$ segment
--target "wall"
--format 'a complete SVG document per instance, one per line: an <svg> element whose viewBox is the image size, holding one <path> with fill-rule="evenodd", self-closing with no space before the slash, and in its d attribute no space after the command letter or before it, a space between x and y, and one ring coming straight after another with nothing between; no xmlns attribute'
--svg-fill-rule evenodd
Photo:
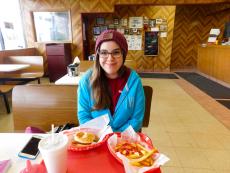
<svg viewBox="0 0 230 173"><path fill-rule="evenodd" d="M153 58L143 57L143 53L140 51L133 51L128 55L131 59L135 59L138 64L138 68L143 71L169 71L171 62L172 61L173 63L172 67L177 67L187 65L187 61L182 60L184 55L179 57L179 61L177 61L177 53L173 51L174 58L171 60L171 55L173 40L177 44L172 48L176 50L180 49L181 43L180 38L178 42L177 41L179 32L174 32L178 35L173 39L173 31L175 11L175 6L164 6L162 11L159 7L161 6L156 6L152 7L146 6L132 7L130 4L146 4L165 5L182 4L186 3L190 4L197 3L223 2L227 2L227 0L189 0L185 1L167 0L156 0L153 2L149 0L118 0L120 1L112 0L55 0L20 0L22 5L23 16L26 36L28 46L38 48L39 52L45 57L45 43L35 43L35 38L33 30L32 11L45 11L64 10L68 9L71 11L72 23L72 38L73 36L72 44L72 57L79 56L82 60L83 58L82 27L81 20L81 13L101 13L99 12L113 13L115 6L113 5L129 4L129 9L128 7L130 15L136 14L139 15L144 15L152 17L155 16L163 17L165 16L168 20L169 29L168 30L168 38L160 40L160 54L158 58ZM192 52L193 54L188 56L193 60L189 60L190 64L195 65L195 58L196 54ZM121 7L121 14L126 15L127 8ZM178 26L176 30L179 28ZM192 47L195 45L191 45Z"/></svg>
<svg viewBox="0 0 230 173"><path fill-rule="evenodd" d="M168 34L167 38L160 38L159 36L159 55L155 57L153 56L145 56L143 50L138 50L135 51L130 49L126 59L130 59L136 61L138 71L169 71L170 64L171 58L172 43L173 33L174 22L175 10L175 6L139 6L133 5L135 6L130 6L124 5L126 6L116 6L114 13L110 14L99 14L91 15L88 19L89 24L90 28L94 26L96 18L96 15L109 19L113 20L114 17L121 19L122 18L126 18L134 16L144 16L150 19L163 18L167 19L168 30ZM90 41L90 48L92 54L94 50L95 43L94 41ZM90 31L88 35L89 36L88 40L93 40L93 35L91 30ZM144 29L142 32L142 47L144 47Z"/></svg>
<svg viewBox="0 0 230 173"><path fill-rule="evenodd" d="M198 50L197 46L202 43L207 43L207 42L211 28L220 28L221 31L220 36L220 40L224 30L224 26L225 22L230 21L230 4L221 4L219 5L210 5L196 6L198 5L190 6L177 6L176 11L175 20L174 33L171 64L171 69L187 69L191 68L192 69L196 68L197 64L197 50Z"/></svg>

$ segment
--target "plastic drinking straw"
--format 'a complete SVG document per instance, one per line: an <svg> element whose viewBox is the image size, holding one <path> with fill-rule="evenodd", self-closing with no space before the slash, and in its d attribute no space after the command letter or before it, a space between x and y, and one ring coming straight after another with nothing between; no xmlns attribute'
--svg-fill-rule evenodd
<svg viewBox="0 0 230 173"><path fill-rule="evenodd" d="M54 124L52 124L51 127L51 134L52 132L51 136L52 134L51 141L52 139L52 144L54 144Z"/></svg>

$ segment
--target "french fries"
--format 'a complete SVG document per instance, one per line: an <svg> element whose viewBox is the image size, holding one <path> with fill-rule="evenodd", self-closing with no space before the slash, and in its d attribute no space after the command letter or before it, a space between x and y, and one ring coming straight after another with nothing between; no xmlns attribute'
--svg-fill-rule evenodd
<svg viewBox="0 0 230 173"><path fill-rule="evenodd" d="M125 156L130 160L130 163L131 165L139 167L152 166L154 162L152 155L158 151L155 149L149 150L145 148L145 147L140 144L136 143L123 142L119 143L118 143L115 148L115 152L119 152Z"/></svg>

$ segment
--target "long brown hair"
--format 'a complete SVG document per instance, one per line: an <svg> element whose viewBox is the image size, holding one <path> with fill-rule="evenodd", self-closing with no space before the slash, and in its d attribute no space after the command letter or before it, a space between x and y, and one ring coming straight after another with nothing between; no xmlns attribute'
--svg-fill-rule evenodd
<svg viewBox="0 0 230 173"><path fill-rule="evenodd" d="M94 107L91 109L93 110L97 110L107 108L109 108L111 104L111 93L107 83L107 78L104 71L100 65L98 50L96 54L96 59L94 64L93 69L92 75L90 79L90 83L92 88L92 96L94 100ZM123 64L119 70L118 73L119 76L122 76L124 73L126 69L126 68L124 65L125 58L123 54Z"/></svg>

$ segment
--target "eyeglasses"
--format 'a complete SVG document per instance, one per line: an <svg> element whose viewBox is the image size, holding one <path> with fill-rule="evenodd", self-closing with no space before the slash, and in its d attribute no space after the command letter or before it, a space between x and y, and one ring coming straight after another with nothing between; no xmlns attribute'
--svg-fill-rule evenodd
<svg viewBox="0 0 230 173"><path fill-rule="evenodd" d="M110 53L112 57L116 58L120 58L122 55L122 51L120 49L116 49L116 50L111 51L113 52L109 52L106 50L102 50L98 52L100 56L100 58L108 58Z"/></svg>

